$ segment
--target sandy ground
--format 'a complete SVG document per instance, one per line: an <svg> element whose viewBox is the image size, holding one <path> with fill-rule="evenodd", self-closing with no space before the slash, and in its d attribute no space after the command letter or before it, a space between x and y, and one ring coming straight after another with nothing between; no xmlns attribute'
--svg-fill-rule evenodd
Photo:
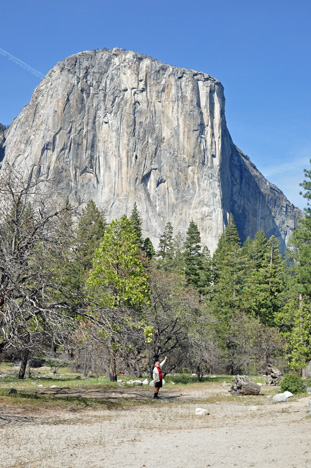
<svg viewBox="0 0 311 468"><path fill-rule="evenodd" d="M286 403L272 404L271 389L263 386L259 397L231 396L226 386L213 385L201 387L163 387L161 401L156 401L149 405L114 410L102 409L86 409L77 411L43 410L33 413L21 408L0 407L0 468L27 467L34 468L95 468L99 467L150 468L224 467L257 468L311 468L311 417L307 413L310 397L294 398ZM129 398L151 399L152 388L123 390L120 394L101 396L114 398L123 397L126 393ZM209 415L195 416L197 406L209 410Z"/></svg>

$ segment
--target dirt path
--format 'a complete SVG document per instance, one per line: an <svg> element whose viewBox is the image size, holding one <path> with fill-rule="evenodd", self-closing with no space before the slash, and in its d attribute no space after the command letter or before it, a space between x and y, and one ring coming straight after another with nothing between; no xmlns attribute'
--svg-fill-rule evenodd
<svg viewBox="0 0 311 468"><path fill-rule="evenodd" d="M167 387L162 390L163 399L150 405L118 410L90 409L76 412L55 410L43 410L39 413L32 413L11 407L0 408L0 468L95 468L99 467L138 468L185 468L230 467L249 468L311 468L311 419L307 413L310 397L294 399L287 403L273 404L263 386L262 395L251 397L231 397L226 386L213 385L202 387ZM142 389L127 389L106 394L107 399L128 397L142 400L150 397L150 388ZM195 416L195 407L207 408L210 414L205 416Z"/></svg>

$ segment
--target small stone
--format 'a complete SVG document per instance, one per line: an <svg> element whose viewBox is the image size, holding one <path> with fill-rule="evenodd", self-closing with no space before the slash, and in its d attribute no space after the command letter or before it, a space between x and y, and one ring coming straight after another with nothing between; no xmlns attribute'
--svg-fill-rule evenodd
<svg viewBox="0 0 311 468"><path fill-rule="evenodd" d="M201 408L196 408L195 413L195 415L200 416L205 415L209 415L209 414L208 410Z"/></svg>
<svg viewBox="0 0 311 468"><path fill-rule="evenodd" d="M143 380L142 384L145 385L149 385L149 383L148 379L144 379L146 380Z"/></svg>

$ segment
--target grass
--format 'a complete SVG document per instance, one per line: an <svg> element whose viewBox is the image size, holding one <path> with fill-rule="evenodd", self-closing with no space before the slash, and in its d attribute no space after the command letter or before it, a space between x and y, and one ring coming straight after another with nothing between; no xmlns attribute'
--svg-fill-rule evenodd
<svg viewBox="0 0 311 468"><path fill-rule="evenodd" d="M68 367L59 367L57 375L53 373L50 367L31 368L30 377L27 369L26 379L18 379L19 368L9 363L0 363L0 375L7 375L0 378L0 406L11 405L30 409L51 408L64 408L76 410L93 407L117 408L126 408L154 403L149 394L153 391L148 387L135 387L126 384L132 377L123 376L118 380L122 380L122 387L116 382L111 382L103 376L93 377L88 377L75 373ZM200 383L196 375L185 374L166 375L165 380L168 387L180 388L187 386L192 389L224 383L229 387L232 382L232 376L224 375L213 375L205 376ZM208 397L203 400L210 403L227 397L218 396ZM265 378L251 377L254 382L264 382ZM8 395L8 391L12 388L16 389L17 393ZM54 384L59 388L51 389Z"/></svg>

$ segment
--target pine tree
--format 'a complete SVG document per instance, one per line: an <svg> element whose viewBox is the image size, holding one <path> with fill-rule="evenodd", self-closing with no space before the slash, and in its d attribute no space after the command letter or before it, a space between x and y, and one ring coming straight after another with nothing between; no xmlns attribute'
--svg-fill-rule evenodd
<svg viewBox="0 0 311 468"><path fill-rule="evenodd" d="M271 326L275 325L275 316L278 312L281 306L281 295L285 287L284 280L283 262L279 247L278 241L275 236L271 236L268 242L264 234L265 233L258 231L252 244L250 264L251 266L248 270L244 280L245 282L242 294L242 307L247 313L258 317L262 323Z"/></svg>
<svg viewBox="0 0 311 468"><path fill-rule="evenodd" d="M217 323L216 328L219 341L219 346L223 349L224 355L224 359L228 364L227 371L234 373L236 366L232 359L236 355L234 351L236 344L231 337L230 322L240 310L241 294L243 282L244 256L240 244L240 239L232 216L230 216L229 223L224 233L221 237L214 255L212 264L213 280L210 297L210 310L217 319Z"/></svg>
<svg viewBox="0 0 311 468"><path fill-rule="evenodd" d="M155 251L152 243L149 237L148 236L145 240L144 238L143 246L142 250L144 251L148 259L152 259L155 255Z"/></svg>
<svg viewBox="0 0 311 468"><path fill-rule="evenodd" d="M186 239L184 245L185 272L185 275L188 283L197 289L201 287L202 256L201 251L201 239L199 230L195 222L191 221L189 224L186 235Z"/></svg>
<svg viewBox="0 0 311 468"><path fill-rule="evenodd" d="M142 222L141 217L138 211L136 202L135 201L134 205L130 218L130 219L132 223L133 231L135 232L137 239L137 243L138 247L142 250L143 248L143 244L144 242L142 236L142 230L141 225L142 227Z"/></svg>
<svg viewBox="0 0 311 468"><path fill-rule="evenodd" d="M158 249L157 255L160 259L164 260L165 258L169 258L173 256L173 228L172 223L168 222L165 227L164 231L160 238L159 245L159 251Z"/></svg>
<svg viewBox="0 0 311 468"><path fill-rule="evenodd" d="M140 259L136 233L133 229L131 221L124 216L118 219L113 220L107 228L102 242L94 254L93 266L86 283L88 294L92 304L90 312L97 321L102 324L104 334L107 340L110 354L110 380L116 380L116 355L126 346L130 345L130 337L132 332L144 326L143 308L149 301L149 295L148 278Z"/></svg>
<svg viewBox="0 0 311 468"><path fill-rule="evenodd" d="M84 271L88 271L92 266L93 257L96 250L103 239L106 226L105 214L100 210L97 207L93 200L92 200L87 203L86 208L83 208L78 218L78 225L76 231L76 251L78 260L83 267Z"/></svg>
<svg viewBox="0 0 311 468"><path fill-rule="evenodd" d="M311 170L305 170L305 179L301 185L305 191L303 195L307 202L307 207L305 210L305 217L300 219L290 241L290 252L291 262L288 262L289 266L289 273L287 276L287 288L283 308L277 315L277 322L283 334L287 340L289 359L291 367L295 369L301 369L303 377L305 374L305 367L307 363L311 358L311 268Z"/></svg>
<svg viewBox="0 0 311 468"><path fill-rule="evenodd" d="M239 306L240 302L240 295L243 284L244 258L240 240L236 226L232 216L230 216L229 222L224 233L219 240L218 245L213 257L213 305L217 315L226 319L230 317Z"/></svg>

